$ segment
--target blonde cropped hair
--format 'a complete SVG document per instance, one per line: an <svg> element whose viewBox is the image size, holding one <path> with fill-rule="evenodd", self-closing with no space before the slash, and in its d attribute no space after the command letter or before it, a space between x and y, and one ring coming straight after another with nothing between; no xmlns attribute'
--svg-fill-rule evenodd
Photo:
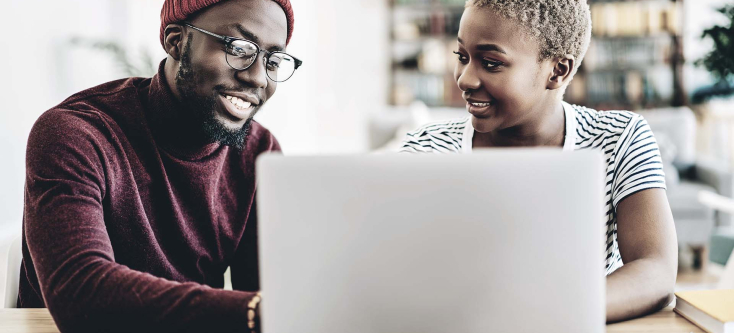
<svg viewBox="0 0 734 333"><path fill-rule="evenodd" d="M589 6L585 0L467 0L466 7L488 8L501 16L519 23L523 28L523 30L538 42L540 49L539 60L545 60L563 57L566 53L572 55L576 58L575 70L581 64L589 45L591 37L591 19Z"/></svg>

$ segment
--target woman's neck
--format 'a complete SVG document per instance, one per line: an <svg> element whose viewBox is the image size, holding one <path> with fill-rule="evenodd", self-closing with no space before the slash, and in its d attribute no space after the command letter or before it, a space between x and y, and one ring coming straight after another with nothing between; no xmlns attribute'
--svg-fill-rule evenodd
<svg viewBox="0 0 734 333"><path fill-rule="evenodd" d="M475 131L472 144L472 148L503 147L529 147L540 146L563 147L565 139L565 114L562 102L558 101L550 110L539 113L540 116L518 125L485 133L481 133Z"/></svg>

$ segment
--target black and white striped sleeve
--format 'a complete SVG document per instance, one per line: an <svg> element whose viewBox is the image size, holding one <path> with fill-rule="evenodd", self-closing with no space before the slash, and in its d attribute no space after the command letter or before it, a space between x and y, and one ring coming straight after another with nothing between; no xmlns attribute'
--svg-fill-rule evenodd
<svg viewBox="0 0 734 333"><path fill-rule="evenodd" d="M427 124L416 130L407 133L403 141L399 152L417 153L459 153L462 148L462 141L467 122L470 118L465 118L440 121Z"/></svg>
<svg viewBox="0 0 734 333"><path fill-rule="evenodd" d="M666 189L665 178L663 170L663 165L658 146L650 127L642 116L636 115L629 123L618 143L617 160L614 168L615 179L613 189L613 203L615 211L619 202L631 195L646 189L657 188Z"/></svg>

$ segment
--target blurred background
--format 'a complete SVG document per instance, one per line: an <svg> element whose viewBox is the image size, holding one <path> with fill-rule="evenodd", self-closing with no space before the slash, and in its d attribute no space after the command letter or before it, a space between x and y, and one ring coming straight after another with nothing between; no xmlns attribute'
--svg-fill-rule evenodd
<svg viewBox="0 0 734 333"><path fill-rule="evenodd" d="M668 190L681 245L681 263L692 267L723 266L734 246L731 198L734 192L734 103L732 83L734 36L731 28L734 9L726 13L717 11L734 0L661 0L617 1L589 1L592 11L593 41L580 71L567 92L566 101L603 110L626 109L645 114L658 139L668 175ZM461 96L451 75L457 58L452 53L465 0L293 0L296 24L289 51L305 63L289 81L279 85L277 92L256 118L277 136L286 154L329 154L395 151L405 132L427 122L465 115ZM0 166L0 239L19 233L22 216L25 148L29 130L40 114L76 92L118 78L153 75L164 54L158 38L162 0L3 0L4 19L0 23L3 33L0 60L4 80L0 81L0 147L3 157Z"/></svg>

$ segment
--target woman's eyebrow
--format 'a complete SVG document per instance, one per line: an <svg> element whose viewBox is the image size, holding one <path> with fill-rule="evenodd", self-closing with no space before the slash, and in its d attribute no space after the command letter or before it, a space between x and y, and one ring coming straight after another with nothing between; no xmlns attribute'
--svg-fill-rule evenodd
<svg viewBox="0 0 734 333"><path fill-rule="evenodd" d="M481 45L477 45L477 49L481 51L492 51L504 54L507 54L502 48L495 44L479 44Z"/></svg>
<svg viewBox="0 0 734 333"><path fill-rule="evenodd" d="M499 46L495 44L480 44L476 46L477 50L482 51L492 51L504 54L508 53L505 51ZM464 44L463 40L461 38L457 38L459 44Z"/></svg>

